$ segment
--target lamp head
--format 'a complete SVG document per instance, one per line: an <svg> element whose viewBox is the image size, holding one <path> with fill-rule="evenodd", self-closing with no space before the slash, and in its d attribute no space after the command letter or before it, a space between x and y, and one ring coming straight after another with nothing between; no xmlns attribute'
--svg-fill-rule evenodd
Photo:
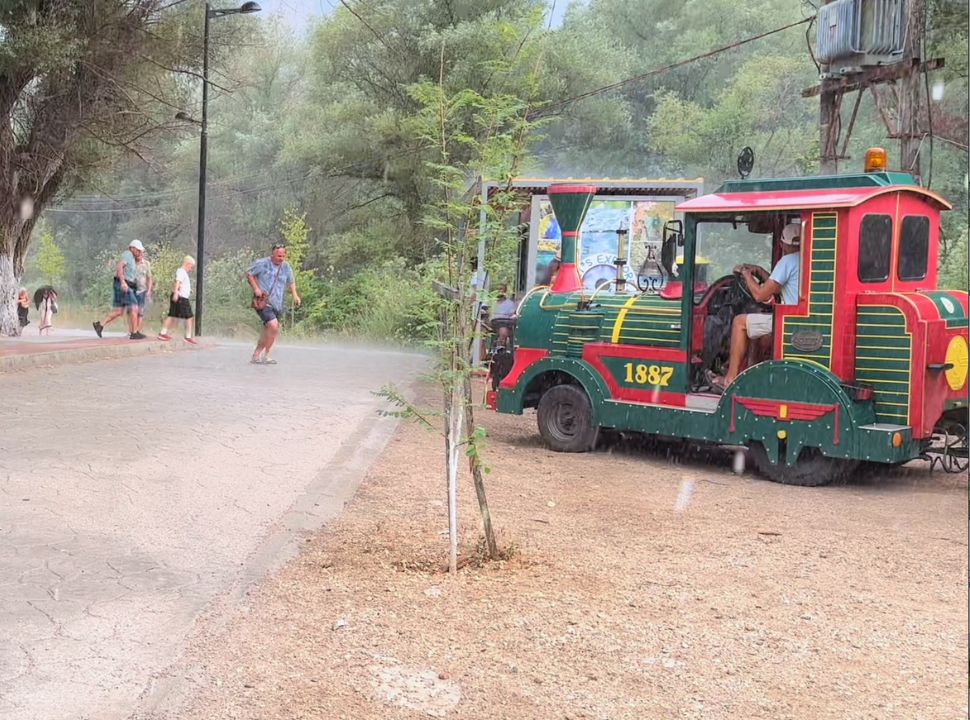
<svg viewBox="0 0 970 720"><path fill-rule="evenodd" d="M243 14L247 14L254 13L261 11L261 7L258 3L251 1L247 1L241 5L239 9L239 13Z"/></svg>

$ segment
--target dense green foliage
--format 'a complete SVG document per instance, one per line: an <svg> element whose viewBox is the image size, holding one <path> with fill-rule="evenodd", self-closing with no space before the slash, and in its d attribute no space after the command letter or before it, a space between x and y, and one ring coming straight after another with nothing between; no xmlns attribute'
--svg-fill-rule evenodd
<svg viewBox="0 0 970 720"><path fill-rule="evenodd" d="M436 92L456 103L447 131L456 140L449 161L465 171L464 186L476 180L470 166L482 126L473 98L505 99L507 109L530 105L542 121L530 130L531 152L515 172L584 177L703 177L709 190L733 174L737 151L746 144L755 148L757 176L807 175L818 171L818 98L802 98L802 90L817 83L817 71L805 39L815 32L806 24L572 103L570 97L660 68L810 16L813 7L777 0L740 4L724 0L596 0L571 6L561 27L547 28L542 0L379 0L349 2L301 35L272 18L232 17L213 20L209 155L206 294L208 327L232 333L253 325L242 275L248 262L285 235L298 255L298 284L305 306L287 319L293 330L351 333L403 339L432 335L436 320L429 278L440 278L445 264L439 228L427 218L441 187L441 166L428 134L427 113ZM110 287L108 260L136 236L154 253L195 254L198 153L197 127L185 123L157 136L141 157L118 155L114 164L88 175L80 193L64 197L44 221L66 259L65 296L76 303L104 304ZM967 20L964 2L931 0L927 20L927 57L945 56L947 69L930 76L930 84L944 82L942 99L931 104L935 140L927 138L921 151L924 179L956 205L944 222L943 279L966 288L967 152ZM865 146L880 145L899 156L870 94L863 98L843 169L859 168ZM176 9L185 66L196 67L199 49L186 39L201 31L201 6L187 2ZM512 280L515 242L491 243L487 263L494 282ZM199 84L192 74L180 73L172 86L188 114L198 116ZM40 282L37 265L28 263L28 283ZM847 124L852 100L848 97L842 120Z"/></svg>

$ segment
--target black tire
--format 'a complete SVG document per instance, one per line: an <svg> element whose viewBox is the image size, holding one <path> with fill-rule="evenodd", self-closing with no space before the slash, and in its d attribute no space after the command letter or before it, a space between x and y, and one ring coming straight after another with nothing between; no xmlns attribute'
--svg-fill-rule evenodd
<svg viewBox="0 0 970 720"><path fill-rule="evenodd" d="M844 479L857 465L856 461L841 460L824 456L816 448L803 448L794 466L788 466L781 462L776 464L771 462L763 446L759 443L751 443L748 454L759 473L771 481L783 484L810 487L823 486Z"/></svg>
<svg viewBox="0 0 970 720"><path fill-rule="evenodd" d="M559 452L586 452L594 447L598 430L593 424L591 404L586 392L580 386L567 384L553 386L543 394L538 404L537 413L539 431L546 444L553 450Z"/></svg>

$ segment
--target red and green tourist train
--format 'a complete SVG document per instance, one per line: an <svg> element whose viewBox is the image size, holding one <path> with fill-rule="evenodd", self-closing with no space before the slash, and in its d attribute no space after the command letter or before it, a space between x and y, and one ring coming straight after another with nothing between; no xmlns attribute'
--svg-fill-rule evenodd
<svg viewBox="0 0 970 720"><path fill-rule="evenodd" d="M593 448L601 427L745 448L761 473L774 481L805 485L824 485L862 463L897 465L925 455L941 425L965 429L968 403L968 295L966 290L937 290L940 213L951 208L945 199L918 185L909 174L883 171L836 176L730 181L713 193L681 203L677 208L683 219L665 227L661 261L669 279L662 291L630 292L622 280L593 292L584 289L577 272L578 233L597 187L585 185L550 186L549 196L562 232L561 268L552 285L533 289L519 304L514 363L488 402L500 412L521 414L525 408L536 408L540 433L551 449L576 453ZM700 240L705 255L730 238L760 238L765 253L770 242L772 268L783 254L782 231L793 223L801 227L797 303L760 305L753 311L773 316L770 334L748 347L742 372L718 394L709 380L724 364L734 315L752 311L750 287L734 273L708 283L698 281ZM735 239L732 252L745 253Z"/></svg>

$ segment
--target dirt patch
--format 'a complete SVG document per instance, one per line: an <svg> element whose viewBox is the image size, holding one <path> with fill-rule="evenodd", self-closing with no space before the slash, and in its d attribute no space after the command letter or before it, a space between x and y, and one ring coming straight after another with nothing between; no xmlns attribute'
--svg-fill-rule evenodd
<svg viewBox="0 0 970 720"><path fill-rule="evenodd" d="M519 417L482 413L490 439L488 489L493 518L512 559L449 576L436 571L446 560L447 534L441 438L412 425L402 426L343 515L306 544L304 554L257 588L221 631L202 632L180 671L193 682L189 704L162 716L189 719L376 718L834 718L959 718L967 715L967 478L908 469L828 488L790 488L730 472L731 455L715 452L684 456L679 450L620 442L589 455L561 455L541 448L532 413ZM478 523L471 481L466 478L460 490L464 553L475 555Z"/></svg>

